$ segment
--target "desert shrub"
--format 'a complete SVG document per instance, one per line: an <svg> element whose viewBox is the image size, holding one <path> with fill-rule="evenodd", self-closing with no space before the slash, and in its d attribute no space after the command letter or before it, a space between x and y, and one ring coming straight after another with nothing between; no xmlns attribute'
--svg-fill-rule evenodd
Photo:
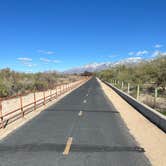
<svg viewBox="0 0 166 166"><path fill-rule="evenodd" d="M4 97L14 95L20 93L28 92L31 91L36 90L41 91L49 89L53 89L57 84L57 83L61 83L65 81L63 80L67 80L64 82L68 82L74 80L76 80L80 77L76 76L73 76L72 79L68 79L70 78L70 75L58 74L55 72L46 72L40 73L42 72L36 73L22 73L13 71L8 68L0 70L0 97Z"/></svg>

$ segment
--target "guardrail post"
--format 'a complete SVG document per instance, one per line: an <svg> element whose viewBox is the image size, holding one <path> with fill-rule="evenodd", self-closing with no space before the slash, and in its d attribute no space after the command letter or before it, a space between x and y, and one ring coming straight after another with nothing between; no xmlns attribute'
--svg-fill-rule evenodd
<svg viewBox="0 0 166 166"><path fill-rule="evenodd" d="M3 129L4 127L4 125L2 112L2 99L0 97L0 113L1 125Z"/></svg>
<svg viewBox="0 0 166 166"><path fill-rule="evenodd" d="M22 95L20 93L20 108L22 115L22 119L24 116L23 103Z"/></svg>
<svg viewBox="0 0 166 166"><path fill-rule="evenodd" d="M137 88L137 94L136 99L139 100L140 92L140 87L138 83Z"/></svg>
<svg viewBox="0 0 166 166"><path fill-rule="evenodd" d="M158 94L158 88L156 86L155 90L154 103L155 108L156 106L156 105Z"/></svg>
<svg viewBox="0 0 166 166"><path fill-rule="evenodd" d="M36 110L36 94L34 90L34 110Z"/></svg>
<svg viewBox="0 0 166 166"><path fill-rule="evenodd" d="M130 93L130 83L128 83L127 92L129 95Z"/></svg>
<svg viewBox="0 0 166 166"><path fill-rule="evenodd" d="M43 91L43 101L44 99L43 104L45 105L46 104L45 91Z"/></svg>

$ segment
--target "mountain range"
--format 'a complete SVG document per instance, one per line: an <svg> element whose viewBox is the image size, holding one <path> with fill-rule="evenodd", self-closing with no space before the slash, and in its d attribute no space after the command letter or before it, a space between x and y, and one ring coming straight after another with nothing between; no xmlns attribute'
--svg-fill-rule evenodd
<svg viewBox="0 0 166 166"><path fill-rule="evenodd" d="M69 70L64 71L64 73L69 74L78 73L76 74L83 73L84 71L93 72L104 70L109 68L112 67L119 65L128 65L126 66L136 65L138 63L145 61L145 60L140 57L130 57L132 58L128 58L115 62L116 63L109 62L95 63L97 62L93 63L87 64L83 66L78 67L69 69Z"/></svg>

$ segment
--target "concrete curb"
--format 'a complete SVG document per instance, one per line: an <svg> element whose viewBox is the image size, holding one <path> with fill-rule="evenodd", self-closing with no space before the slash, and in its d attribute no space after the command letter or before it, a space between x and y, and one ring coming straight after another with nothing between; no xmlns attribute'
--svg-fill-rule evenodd
<svg viewBox="0 0 166 166"><path fill-rule="evenodd" d="M134 98L126 93L117 88L108 82L104 81L103 82L110 87L125 100L137 110L144 116L165 132L166 132L166 117L160 113L146 105L138 101Z"/></svg>

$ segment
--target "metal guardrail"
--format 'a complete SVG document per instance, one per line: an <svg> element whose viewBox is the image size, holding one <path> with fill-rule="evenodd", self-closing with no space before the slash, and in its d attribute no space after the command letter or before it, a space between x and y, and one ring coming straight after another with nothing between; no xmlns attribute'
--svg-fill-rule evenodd
<svg viewBox="0 0 166 166"><path fill-rule="evenodd" d="M33 92L33 102L31 102L27 104L24 105L23 102L23 95L25 96L25 94L16 95L17 96L5 98L4 99L0 98L0 129L3 128L7 127L5 126L7 125L17 120L17 119L24 118L25 115L31 112L36 110L38 108L57 98L68 91L69 91L77 87L87 81L90 78L86 78L72 83L66 84L62 84L55 87L55 89L51 90L50 91L49 95L46 96L46 91L43 91L43 95L40 99L36 100L36 92ZM19 107L9 112L3 113L3 109L2 102L6 100L12 99L16 99L15 98L19 99ZM51 92L55 91L54 92L54 93Z"/></svg>
<svg viewBox="0 0 166 166"><path fill-rule="evenodd" d="M117 88L110 83L102 80L104 83L110 87L125 100L137 110L144 116L165 132L166 132L166 117L160 113L146 105L138 101L134 98L121 90Z"/></svg>

